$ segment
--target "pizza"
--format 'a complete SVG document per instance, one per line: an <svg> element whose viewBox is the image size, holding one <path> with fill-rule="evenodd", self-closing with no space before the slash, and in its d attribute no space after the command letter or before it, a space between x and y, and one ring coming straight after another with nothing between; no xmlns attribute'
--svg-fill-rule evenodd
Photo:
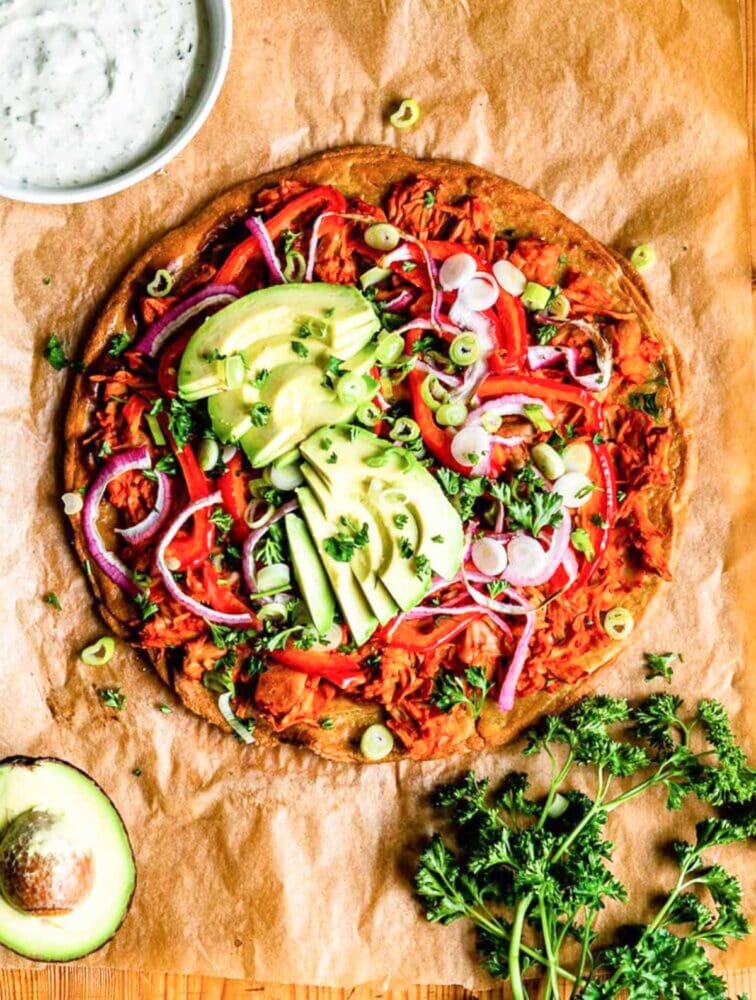
<svg viewBox="0 0 756 1000"><path fill-rule="evenodd" d="M143 652L188 708L250 743L299 743L330 759L360 762L434 758L503 744L545 713L557 712L592 688L670 575L692 461L679 355L652 310L638 272L535 194L470 164L416 159L384 147L353 147L325 154L235 187L147 251L124 276L92 331L73 387L65 430L65 480L68 493L82 498L69 518L75 547L89 575L102 615L114 633Z"/></svg>

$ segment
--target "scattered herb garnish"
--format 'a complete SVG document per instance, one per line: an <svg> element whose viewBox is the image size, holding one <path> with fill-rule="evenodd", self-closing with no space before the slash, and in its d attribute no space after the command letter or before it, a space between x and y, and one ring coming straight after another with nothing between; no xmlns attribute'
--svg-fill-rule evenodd
<svg viewBox="0 0 756 1000"><path fill-rule="evenodd" d="M306 345L297 340L290 342L291 350L301 358L307 358L309 355L309 351Z"/></svg>
<svg viewBox="0 0 756 1000"><path fill-rule="evenodd" d="M125 331L119 331L112 336L108 353L111 357L118 357L123 353L131 342L131 336Z"/></svg>
<svg viewBox="0 0 756 1000"><path fill-rule="evenodd" d="M233 516L225 511L220 507L215 507L209 516L209 520L219 528L222 533L227 534L231 529L233 525Z"/></svg>
<svg viewBox="0 0 756 1000"><path fill-rule="evenodd" d="M250 416L253 427L261 427L267 425L271 412L271 408L264 403L256 402L250 407Z"/></svg>
<svg viewBox="0 0 756 1000"><path fill-rule="evenodd" d="M350 519L342 517L341 522L346 530L339 531L336 535L326 538L323 543L324 551L333 559L340 562L349 562L352 558L356 549L366 547L369 540L368 525L365 521L360 528Z"/></svg>
<svg viewBox="0 0 756 1000"><path fill-rule="evenodd" d="M157 603L151 600L149 592L145 591L135 596L134 600L140 612L141 619L143 622L157 614L159 609Z"/></svg>
<svg viewBox="0 0 756 1000"><path fill-rule="evenodd" d="M264 368L256 371L253 380L253 386L258 389L262 389L270 375L270 371Z"/></svg>
<svg viewBox="0 0 756 1000"><path fill-rule="evenodd" d="M646 652L644 655L645 665L647 669L647 673L646 680L648 681L661 676L666 682L671 682L673 674L673 665L676 661L680 662L684 659L680 653L668 652L659 654Z"/></svg>
<svg viewBox="0 0 756 1000"><path fill-rule="evenodd" d="M595 550L588 531L584 528L578 527L571 532L570 539L572 545L575 550L584 554L589 561L594 559L595 555Z"/></svg>
<svg viewBox="0 0 756 1000"><path fill-rule="evenodd" d="M56 371L60 371L66 368L69 364L69 360L66 355L59 337L53 332L49 337L43 352L45 358Z"/></svg>
<svg viewBox="0 0 756 1000"><path fill-rule="evenodd" d="M538 343L543 346L549 344L550 342L558 332L557 326L553 324L546 324L541 326L537 326L534 331L535 336Z"/></svg>
<svg viewBox="0 0 756 1000"><path fill-rule="evenodd" d="M561 523L562 517L561 509L562 499L558 493L549 491L541 478L535 474L532 465L528 464L514 474L509 482L500 481L491 486L491 494L502 503L511 528L526 530L536 538L547 527L552 527Z"/></svg>
<svg viewBox="0 0 756 1000"><path fill-rule="evenodd" d="M62 606L61 602L59 598L55 592L49 592L44 595L43 599L45 603L53 607L58 611L62 611Z"/></svg>
<svg viewBox="0 0 756 1000"><path fill-rule="evenodd" d="M102 688L98 689L98 694L104 705L115 709L121 712L125 706L127 696L121 692L121 689L117 687L111 687L109 688Z"/></svg>
<svg viewBox="0 0 756 1000"><path fill-rule="evenodd" d="M487 678L485 670L481 667L472 666L466 669L463 676L443 668L435 675L432 701L441 711L448 712L457 704L468 705L475 720L479 717L489 691L493 685Z"/></svg>

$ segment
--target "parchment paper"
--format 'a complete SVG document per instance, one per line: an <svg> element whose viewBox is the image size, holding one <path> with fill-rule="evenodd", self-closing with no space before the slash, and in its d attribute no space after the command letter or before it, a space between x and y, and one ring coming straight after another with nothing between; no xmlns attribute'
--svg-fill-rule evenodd
<svg viewBox="0 0 756 1000"><path fill-rule="evenodd" d="M139 864L139 884L132 913L113 943L88 961L113 967L207 973L282 982L348 986L367 982L480 983L467 930L425 925L407 882L416 848L430 829L429 790L473 763L480 772L499 776L520 763L516 748L469 760L366 768L333 765L290 747L264 753L241 745L183 711L134 653L122 647L107 668L85 668L75 654L104 629L91 610L87 584L68 547L59 502L60 424L67 380L42 360L41 349L52 329L75 351L110 288L137 253L231 183L322 149L356 141L395 143L419 155L469 159L533 188L618 250L652 241L660 261L648 277L659 311L672 330L689 364L700 455L700 471L675 583L603 687L612 693L639 697L649 690L641 665L642 650L683 652L674 688L723 700L746 732L746 666L756 640L752 466L756 433L747 236L747 145L738 8L734 0L487 0L450 2L335 0L236 0L233 63L219 103L195 142L160 175L103 202L64 209L0 203L0 292L3 379L0 400L1 567L0 753L58 754L90 772L112 794L130 830ZM631 889L630 917L638 917L671 872L660 845L693 829L654 798L611 821L622 876ZM399 134L384 123L387 106L405 95L420 100L424 116L416 130ZM129 698L121 714L102 707L95 688L118 684ZM727 953L729 964L750 964L745 945ZM745 876L746 855L729 850L728 863ZM64 603L60 614L41 600L52 589ZM0 965L24 964L4 951Z"/></svg>

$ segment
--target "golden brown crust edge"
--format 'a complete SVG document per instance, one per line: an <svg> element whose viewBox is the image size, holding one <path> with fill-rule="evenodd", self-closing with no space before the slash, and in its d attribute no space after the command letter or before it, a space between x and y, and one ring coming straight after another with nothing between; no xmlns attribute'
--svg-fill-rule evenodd
<svg viewBox="0 0 756 1000"><path fill-rule="evenodd" d="M472 193L490 201L499 226L537 235L566 246L574 266L601 279L618 300L630 303L645 328L662 343L672 390L672 486L659 493L652 515L657 525L666 531L669 559L674 562L678 530L686 508L694 461L688 417L684 410L683 366L679 352L653 314L644 282L631 266L534 193L472 164L443 159L419 160L386 146L355 146L319 154L293 166L276 170L234 187L214 199L185 224L167 235L139 257L117 286L87 341L83 360L88 366L99 357L116 331L123 328L134 287L143 275L169 263L177 273L191 265L218 227L229 218L245 214L255 193L286 178L331 184L378 203L392 183L416 172L442 181L453 196ZM275 735L266 723L259 723L255 739L263 746L281 741L301 744L331 760L365 762L358 749L359 732L379 717L379 708L336 698L328 710L335 724L331 731L301 724ZM621 644L596 651L583 662L589 675L577 684L565 685L553 693L540 692L518 701L512 711L502 716L493 705L486 705L488 745L504 745L544 714L559 713L590 691L623 648ZM82 374L75 376L65 426L64 480L67 491L87 484L89 476L78 445L89 418L89 407ZM70 519L75 549L90 576L101 614L115 634L128 641L129 606L119 589L90 564L78 516ZM170 685L190 710L227 729L211 694L203 686L171 672L166 653L144 650L165 683ZM665 581L649 577L632 595L631 608L638 623ZM407 754L396 753L386 760L405 759Z"/></svg>

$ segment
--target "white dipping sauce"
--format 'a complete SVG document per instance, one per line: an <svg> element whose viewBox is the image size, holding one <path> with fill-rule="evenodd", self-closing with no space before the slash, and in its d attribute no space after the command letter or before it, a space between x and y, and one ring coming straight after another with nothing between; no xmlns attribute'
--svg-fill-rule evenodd
<svg viewBox="0 0 756 1000"><path fill-rule="evenodd" d="M202 0L0 0L0 181L54 187L72 187L104 179L137 164L179 128L202 83L207 57L207 30Z"/></svg>

